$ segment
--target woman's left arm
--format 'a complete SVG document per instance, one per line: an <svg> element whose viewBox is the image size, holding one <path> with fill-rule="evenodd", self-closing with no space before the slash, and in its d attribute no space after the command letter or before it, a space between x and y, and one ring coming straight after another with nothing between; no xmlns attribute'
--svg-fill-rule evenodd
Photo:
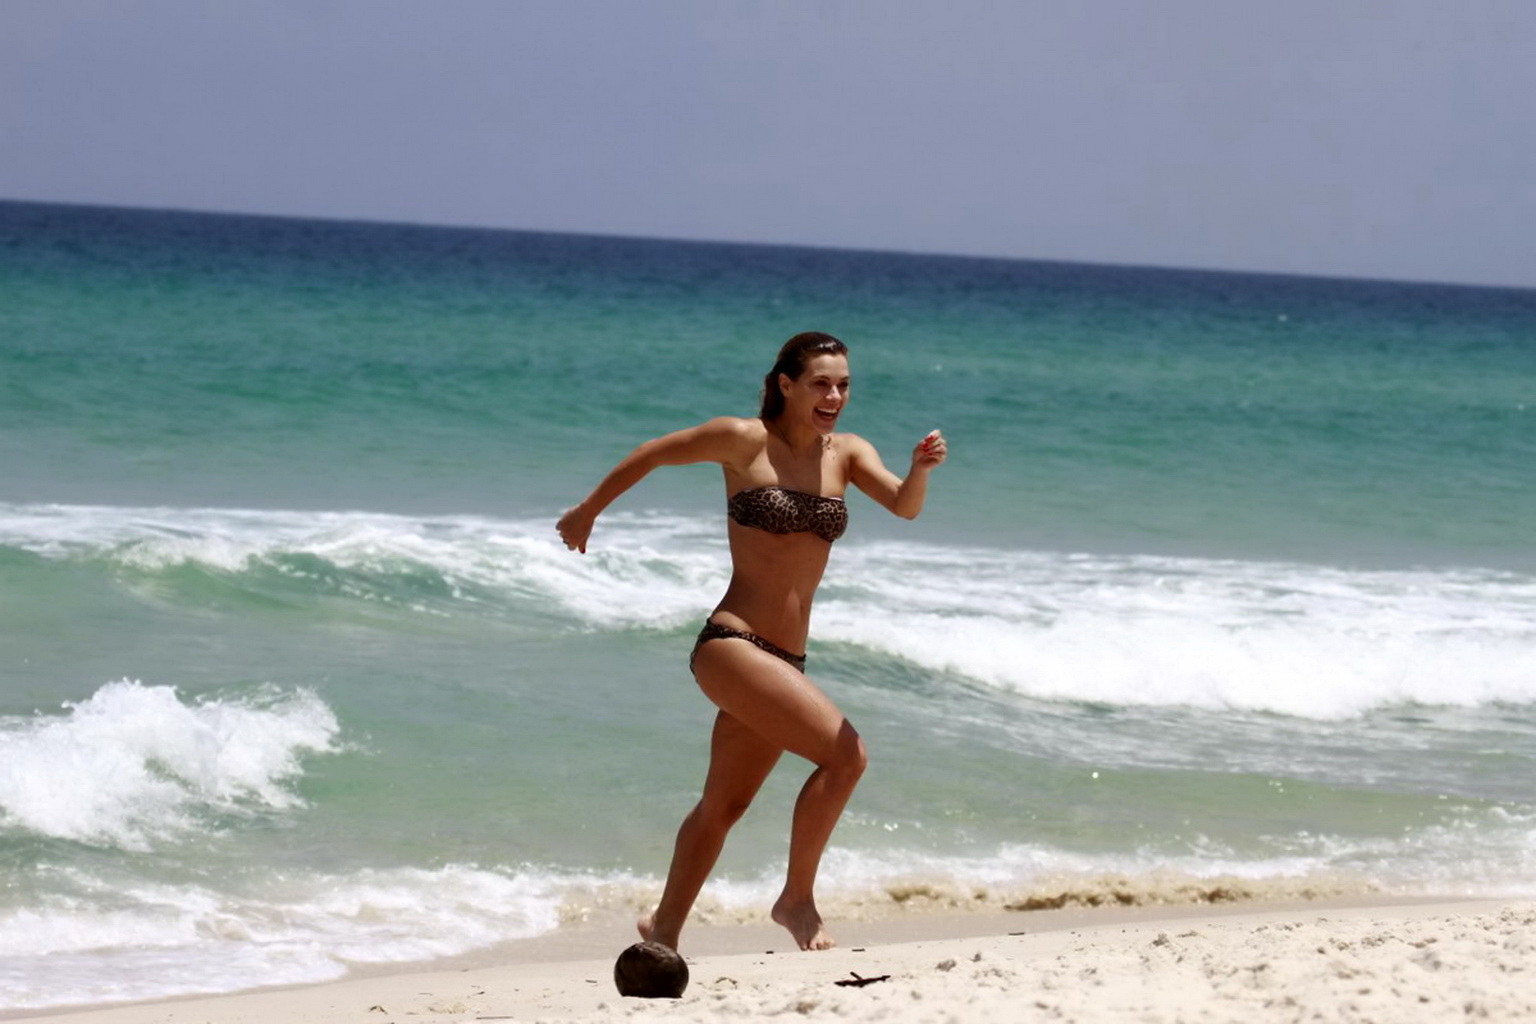
<svg viewBox="0 0 1536 1024"><path fill-rule="evenodd" d="M927 479L931 470L943 462L947 453L947 444L940 431L934 429L913 448L911 467L905 479L898 479L883 463L873 445L853 435L849 435L850 451L851 482L870 497L893 513L907 519L915 519L922 509L926 495Z"/></svg>

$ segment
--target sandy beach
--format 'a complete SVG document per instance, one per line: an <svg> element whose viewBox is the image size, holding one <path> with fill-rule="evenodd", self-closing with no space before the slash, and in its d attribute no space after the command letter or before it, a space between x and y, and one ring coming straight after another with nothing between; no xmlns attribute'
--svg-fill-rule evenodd
<svg viewBox="0 0 1536 1024"><path fill-rule="evenodd" d="M1070 1021L1211 1022L1531 1020L1536 1011L1536 903L1487 900L1089 909L983 914L925 914L842 925L840 949L808 954L786 948L782 933L769 925L701 926L687 933L691 987L681 1000L637 1000L615 995L611 959L632 937L617 927L579 929L501 948L499 966L438 965L427 971L355 977L331 984L5 1018L63 1024L360 1024L540 1021L786 1019L924 1022Z"/></svg>

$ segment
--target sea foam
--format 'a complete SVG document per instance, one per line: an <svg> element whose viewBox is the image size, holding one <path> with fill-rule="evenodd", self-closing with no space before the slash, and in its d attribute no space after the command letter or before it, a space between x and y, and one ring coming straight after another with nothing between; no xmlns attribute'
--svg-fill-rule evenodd
<svg viewBox="0 0 1536 1024"><path fill-rule="evenodd" d="M193 829L210 813L243 813L291 808L300 802L287 784L301 772L301 756L335 748L339 725L332 711L313 692L262 690L249 696L183 701L173 688L125 680L104 685L82 702L65 704L61 713L0 718L0 827L84 843L140 850Z"/></svg>
<svg viewBox="0 0 1536 1024"><path fill-rule="evenodd" d="M1341 719L1389 706L1536 703L1536 680L1527 667L1536 635L1536 576L1472 569L1361 570L1309 565L1133 555L1109 556L849 539L835 549L813 620L813 644L830 641L1039 700L1262 711L1316 719ZM231 510L129 509L0 505L0 542L49 558L84 560L151 574L189 565L233 580L278 577L299 592L387 602L438 615L482 611L546 630L679 629L703 618L726 584L730 566L722 526L712 518L626 512L605 516L585 557L564 550L548 520Z"/></svg>
<svg viewBox="0 0 1536 1024"><path fill-rule="evenodd" d="M1307 718L1338 719L1386 706L1536 703L1536 677L1529 672L1529 653L1536 641L1536 578L1478 570L1348 570L1329 567L1144 556L1115 557L872 544L850 547L817 611L815 635L900 657L928 670L950 673L1032 698L1121 705L1170 705L1274 712Z"/></svg>
<svg viewBox="0 0 1536 1024"><path fill-rule="evenodd" d="M367 512L311 512L0 504L0 544L50 559L101 564L118 571L152 575L190 567L238 584L242 578L283 579L298 593L321 594L399 605L427 613L443 613L442 599L457 613L483 607L559 613L568 627L672 626L696 617L729 578L722 527L692 518L665 514L619 513L604 518L601 539L585 557L571 554L556 539L553 520L511 520L472 516L411 517Z"/></svg>
<svg viewBox="0 0 1536 1024"><path fill-rule="evenodd" d="M78 869L69 869L72 894L44 898L34 905L0 912L0 1010L238 990L257 984L291 984L329 980L345 975L349 964L412 961L453 955L499 942L544 933L558 926L563 886L582 881L536 871L490 871L465 864L436 868L363 869L347 874L309 873L253 876L238 890L144 882L127 887L104 887Z"/></svg>

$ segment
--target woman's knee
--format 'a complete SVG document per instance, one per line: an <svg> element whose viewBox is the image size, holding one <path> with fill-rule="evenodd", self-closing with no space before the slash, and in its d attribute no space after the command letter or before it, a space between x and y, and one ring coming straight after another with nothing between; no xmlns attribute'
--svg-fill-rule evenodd
<svg viewBox="0 0 1536 1024"><path fill-rule="evenodd" d="M695 814L709 823L712 827L729 829L743 817L752 803L752 797L728 796L714 796L706 794L696 807Z"/></svg>
<svg viewBox="0 0 1536 1024"><path fill-rule="evenodd" d="M820 766L854 781L863 775L868 763L868 752L862 738L852 726L845 720L834 743L832 752L826 763Z"/></svg>

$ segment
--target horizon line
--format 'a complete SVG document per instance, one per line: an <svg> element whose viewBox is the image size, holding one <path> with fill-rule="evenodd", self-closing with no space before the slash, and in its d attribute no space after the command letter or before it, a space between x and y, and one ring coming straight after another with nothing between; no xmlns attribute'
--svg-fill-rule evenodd
<svg viewBox="0 0 1536 1024"><path fill-rule="evenodd" d="M67 207L200 216L215 216L388 227L459 230L721 246L790 249L827 252L1008 263L1021 263L1190 274L1225 275L1367 284L1536 293L1536 285L1316 273L1243 267L1239 268L1084 259L909 249L884 249L865 246L660 235L641 235L618 232L519 227L469 222L415 220L153 205L127 205L95 201L14 198L0 195L0 204Z"/></svg>

